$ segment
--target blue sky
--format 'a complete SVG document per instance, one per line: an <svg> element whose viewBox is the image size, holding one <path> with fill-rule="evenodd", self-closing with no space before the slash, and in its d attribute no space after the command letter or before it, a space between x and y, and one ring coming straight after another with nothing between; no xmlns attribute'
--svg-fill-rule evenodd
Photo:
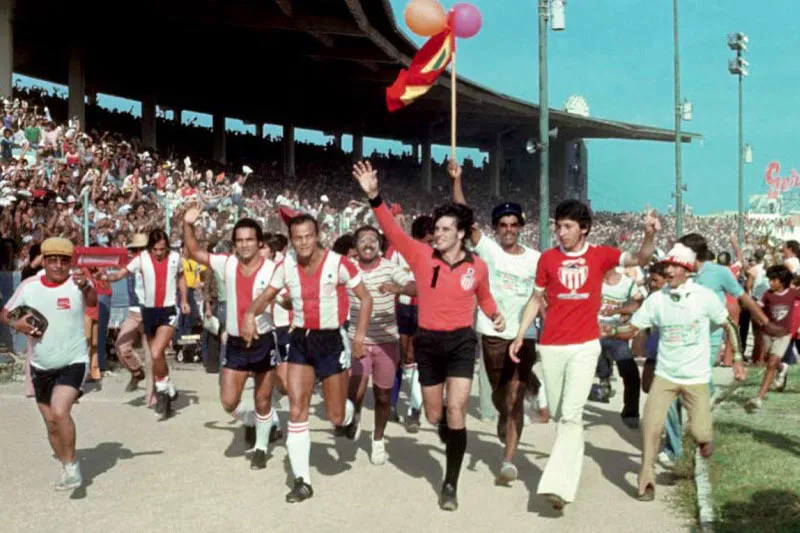
<svg viewBox="0 0 800 533"><path fill-rule="evenodd" d="M745 166L745 195L765 192L764 171L769 161L780 161L783 177L800 164L795 147L797 136L793 129L800 116L800 62L790 59L800 48L800 33L795 29L796 13L792 0L773 0L758 3L742 0L680 0L681 67L681 93L694 105L694 117L683 129L704 134L704 140L683 146L683 178L689 189L684 198L699 214L737 209L737 102L736 79L727 72L727 61L733 55L725 43L728 32L743 31L750 37L750 76L744 80L744 139L753 146L753 163ZM569 0L566 10L567 30L548 33L550 106L559 109L570 95L582 95L589 103L591 116L673 129L673 69L672 2L668 0ZM500 92L537 103L538 99L537 24L536 0L473 0L483 14L483 28L475 38L459 42L458 73ZM674 145L669 143L591 140L589 146L590 195L595 209L638 210L648 203L663 211L669 206L674 185ZM101 96L101 104L141 112L139 103ZM380 149L402 150L402 144L366 139L365 152ZM404 28L403 11L408 0L390 0L400 25ZM211 126L211 116L184 113L184 119ZM298 131L298 139L325 141L320 132ZM241 121L228 119L227 128L243 128ZM433 154L440 159L447 149L439 146ZM345 149L351 141L345 136ZM277 126L270 132L280 134Z"/></svg>

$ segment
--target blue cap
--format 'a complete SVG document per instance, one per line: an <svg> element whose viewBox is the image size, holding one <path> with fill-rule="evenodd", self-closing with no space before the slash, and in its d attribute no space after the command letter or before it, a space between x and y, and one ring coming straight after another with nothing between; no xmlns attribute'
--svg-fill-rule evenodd
<svg viewBox="0 0 800 533"><path fill-rule="evenodd" d="M520 226L525 225L525 219L522 208L519 204L511 202L507 202L495 206L492 212L492 226L496 225L501 217L509 215L516 215L519 221Z"/></svg>

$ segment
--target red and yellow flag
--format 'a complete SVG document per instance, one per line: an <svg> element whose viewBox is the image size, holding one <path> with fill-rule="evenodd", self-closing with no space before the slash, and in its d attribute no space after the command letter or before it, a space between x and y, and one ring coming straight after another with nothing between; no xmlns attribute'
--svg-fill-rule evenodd
<svg viewBox="0 0 800 533"><path fill-rule="evenodd" d="M455 52L455 36L449 28L429 39L417 53L408 68L402 70L394 84L386 89L386 96L387 108L391 113L405 107L421 96L428 92L439 76L450 63Z"/></svg>

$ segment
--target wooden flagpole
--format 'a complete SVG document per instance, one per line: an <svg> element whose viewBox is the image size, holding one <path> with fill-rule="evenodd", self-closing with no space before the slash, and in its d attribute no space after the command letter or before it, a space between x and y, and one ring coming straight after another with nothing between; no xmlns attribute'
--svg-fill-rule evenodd
<svg viewBox="0 0 800 533"><path fill-rule="evenodd" d="M457 78L456 71L456 54L454 50L452 55L451 70L451 161L456 161L456 140L457 110L456 103L457 99L456 92L456 82Z"/></svg>

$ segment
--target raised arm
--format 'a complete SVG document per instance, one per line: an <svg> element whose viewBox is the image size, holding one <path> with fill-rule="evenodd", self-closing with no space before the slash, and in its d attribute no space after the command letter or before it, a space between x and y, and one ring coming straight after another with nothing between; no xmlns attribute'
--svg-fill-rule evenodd
<svg viewBox="0 0 800 533"><path fill-rule="evenodd" d="M452 182L453 201L458 204L467 205L467 201L463 192L462 181L462 168L455 160L451 160L448 164L448 172ZM477 246L477 245L481 238L481 232L475 225L471 230L470 239L473 246Z"/></svg>
<svg viewBox="0 0 800 533"><path fill-rule="evenodd" d="M660 222L657 217L655 210L651 211L647 207L644 222L645 235L639 250L634 256L625 255L624 266L646 266L649 262L655 250L655 235L660 229Z"/></svg>
<svg viewBox="0 0 800 533"><path fill-rule="evenodd" d="M183 218L183 241L186 247L187 255L199 263L210 267L210 260L208 252L199 247L195 234L194 225L200 215L200 210L196 208L190 208L185 214Z"/></svg>
<svg viewBox="0 0 800 533"><path fill-rule="evenodd" d="M377 221L389 241L409 263L413 264L418 256L431 253L431 247L415 240L405 233L403 229L397 224L379 194L377 172L373 170L369 161L356 163L353 168L353 175L369 199Z"/></svg>

